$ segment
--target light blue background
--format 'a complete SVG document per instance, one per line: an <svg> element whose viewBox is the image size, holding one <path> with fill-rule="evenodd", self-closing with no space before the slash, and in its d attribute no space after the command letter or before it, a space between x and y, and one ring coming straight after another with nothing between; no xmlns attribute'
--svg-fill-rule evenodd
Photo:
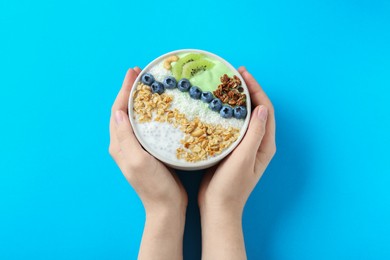
<svg viewBox="0 0 390 260"><path fill-rule="evenodd" d="M136 65L143 66L165 52L183 48L196 48L208 50L225 58L235 66L246 65L263 86L275 105L277 122L277 154L247 204L243 221L247 251L250 259L390 259L390 161L389 156L390 134L390 1L371 1L284 1L147 1L40 1L0 0L0 111L0 259L135 259L143 229L144 213L141 203L108 154L108 121L111 106L127 69ZM195 202L197 187L200 178L199 174L182 174L190 196L184 247L186 259L200 259L200 233L198 213Z"/></svg>

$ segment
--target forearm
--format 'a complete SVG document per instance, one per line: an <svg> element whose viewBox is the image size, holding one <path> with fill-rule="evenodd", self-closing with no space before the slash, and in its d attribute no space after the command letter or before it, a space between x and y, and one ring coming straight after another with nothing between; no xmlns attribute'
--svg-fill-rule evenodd
<svg viewBox="0 0 390 260"><path fill-rule="evenodd" d="M222 259L227 260L232 259L237 260L246 259L246 255L245 246L242 228L242 211L222 211L201 213L202 231L202 260L217 259Z"/></svg>
<svg viewBox="0 0 390 260"><path fill-rule="evenodd" d="M183 258L182 248L183 246L183 238L185 218L185 211L172 211L163 209L155 212L147 212L145 225L142 239L138 259L142 260L147 259L161 259L174 260Z"/></svg>

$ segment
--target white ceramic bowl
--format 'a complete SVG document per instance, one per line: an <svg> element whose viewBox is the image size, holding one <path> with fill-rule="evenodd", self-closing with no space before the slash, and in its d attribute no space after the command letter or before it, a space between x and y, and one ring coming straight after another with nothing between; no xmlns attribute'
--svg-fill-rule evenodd
<svg viewBox="0 0 390 260"><path fill-rule="evenodd" d="M168 166L177 169L190 171L203 169L211 167L219 162L234 150L234 149L241 141L248 127L251 114L251 102L249 92L245 83L239 72L229 63L220 57L212 53L206 51L194 49L181 49L183 50L178 50L167 53L157 58L147 65L136 79L132 88L129 99L129 105L128 109L130 121L135 135L140 143L144 148L147 151L156 158ZM170 56L188 52L195 53L201 53L220 61L226 65L234 74L238 76L242 83L242 86L247 97L246 101L247 111L247 115L243 125L240 130L240 134L237 140L220 154L205 160L196 162L174 161L164 157L154 151L142 138L137 127L137 123L134 118L133 101L134 91L138 83L141 79L141 76L152 67L161 61Z"/></svg>

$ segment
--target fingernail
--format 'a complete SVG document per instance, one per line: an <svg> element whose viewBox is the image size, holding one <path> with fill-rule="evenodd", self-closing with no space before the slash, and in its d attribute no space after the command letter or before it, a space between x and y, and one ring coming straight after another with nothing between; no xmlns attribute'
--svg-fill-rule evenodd
<svg viewBox="0 0 390 260"><path fill-rule="evenodd" d="M119 124L123 122L123 117L121 111L117 110L119 111L116 111L115 116L115 120L117 124Z"/></svg>
<svg viewBox="0 0 390 260"><path fill-rule="evenodd" d="M245 66L240 66L239 70L242 72L246 71L247 70Z"/></svg>
<svg viewBox="0 0 390 260"><path fill-rule="evenodd" d="M268 112L267 108L265 106L261 105L258 110L257 113L258 118L262 121L266 121L267 120Z"/></svg>

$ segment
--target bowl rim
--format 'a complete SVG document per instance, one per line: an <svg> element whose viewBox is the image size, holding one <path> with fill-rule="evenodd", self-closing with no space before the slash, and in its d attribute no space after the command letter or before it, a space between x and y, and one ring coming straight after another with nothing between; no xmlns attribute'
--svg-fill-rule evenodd
<svg viewBox="0 0 390 260"><path fill-rule="evenodd" d="M156 58L143 68L135 80L132 86L129 97L128 106L128 114L133 131L138 141L145 150L153 156L162 162L169 165L174 168L191 170L196 169L196 170L208 168L218 163L231 153L239 144L245 135L248 128L251 116L251 100L249 90L244 80L238 70L229 63L226 60L215 54L210 52L198 49L179 49L164 54ZM215 156L208 159L196 162L174 161L158 154L144 141L141 135L138 131L134 117L133 102L133 96L137 85L142 75L159 62L165 58L176 54L185 53L187 52L202 53L222 62L241 80L244 91L247 97L246 103L247 115L243 125L240 129L239 136L236 141L218 155Z"/></svg>

